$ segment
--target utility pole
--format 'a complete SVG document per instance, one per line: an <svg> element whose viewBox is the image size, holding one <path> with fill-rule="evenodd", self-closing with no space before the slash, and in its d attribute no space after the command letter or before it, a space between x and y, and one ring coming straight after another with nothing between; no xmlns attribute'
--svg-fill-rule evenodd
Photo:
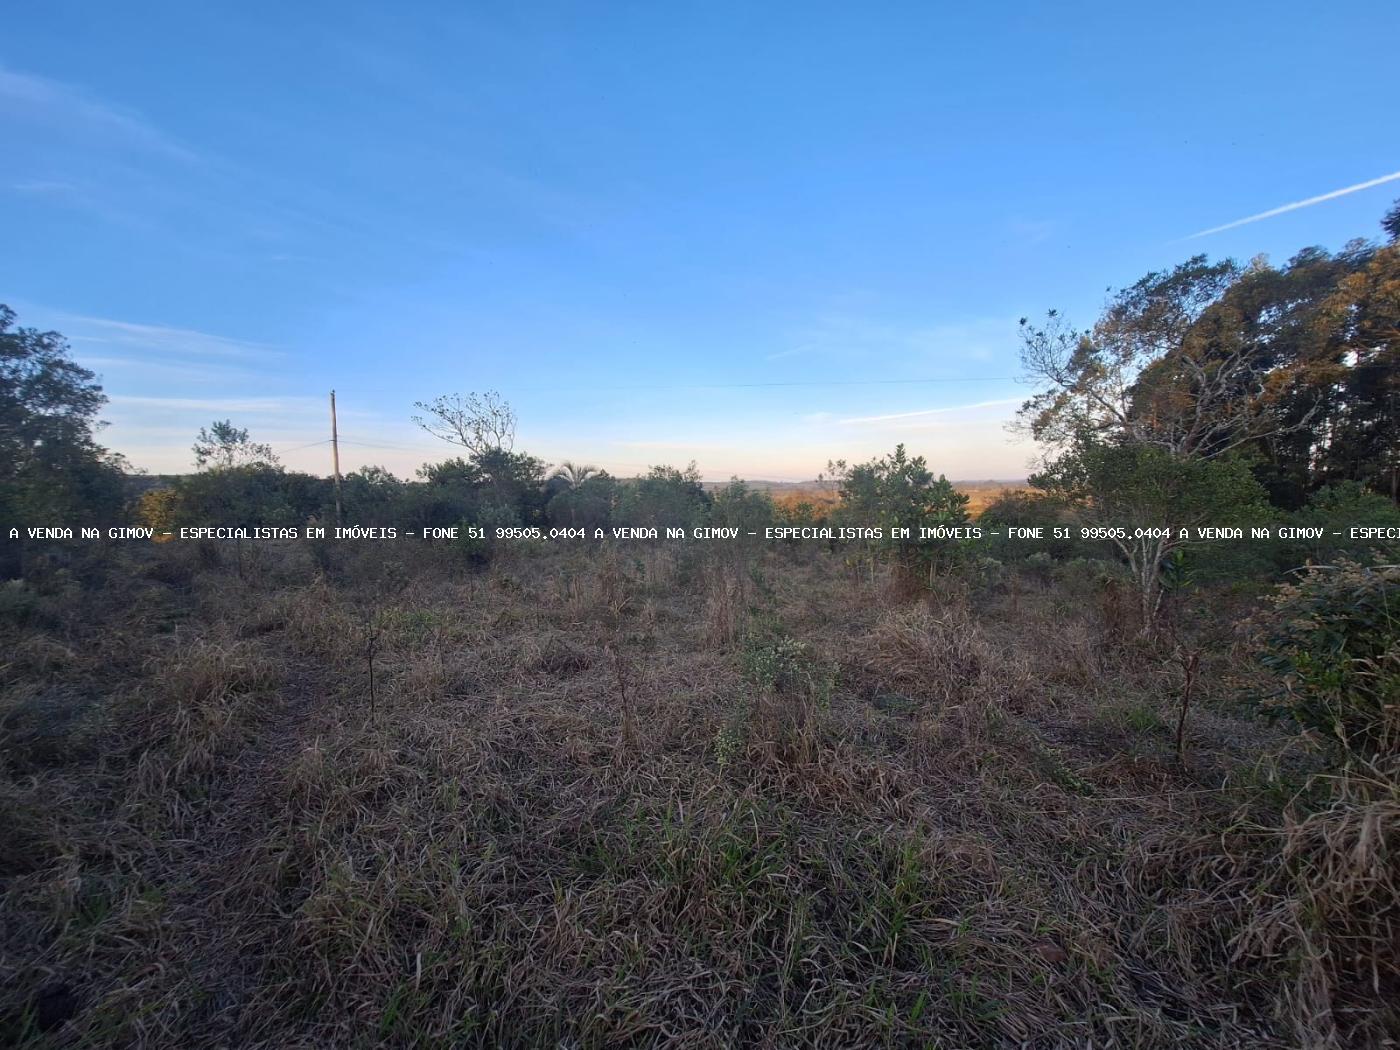
<svg viewBox="0 0 1400 1050"><path fill-rule="evenodd" d="M330 393L330 407L332 431L332 437L331 441L333 454L334 484L335 496L335 511L337 528L342 525L341 480L338 447L338 436L336 414L336 399L334 389Z"/></svg>

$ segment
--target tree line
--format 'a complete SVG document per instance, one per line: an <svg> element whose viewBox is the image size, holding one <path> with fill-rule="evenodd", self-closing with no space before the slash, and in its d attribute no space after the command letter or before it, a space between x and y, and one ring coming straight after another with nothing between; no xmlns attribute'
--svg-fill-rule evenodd
<svg viewBox="0 0 1400 1050"><path fill-rule="evenodd" d="M1040 322L1022 321L1022 362L1040 391L1025 402L1017 423L1045 452L1027 494L1009 495L989 510L989 521L1059 520L1122 525L1247 523L1283 513L1388 514L1400 498L1400 208L1399 203L1382 219L1383 241L1353 240L1337 253L1309 247L1278 268L1259 257L1244 265L1197 256L1113 293L1093 326L1079 330L1053 309ZM639 478L623 479L581 463L550 464L515 448L517 416L499 393L444 395L416 405L415 423L454 447L456 454L401 480L382 467L365 467L344 476L339 499L346 524L606 527L614 523L643 526L810 524L832 521L916 527L965 523L967 499L904 447L864 464L828 464L837 502L773 501L737 479L715 492L703 485L695 467L655 466ZM18 326L13 310L0 305L0 518L9 523L101 524L132 520L161 528L214 523L282 525L331 520L336 499L330 479L285 469L272 450L227 419L199 431L192 450L197 471L134 496L127 463L98 442L105 399L95 374L73 361L62 335ZM1117 541L1117 556L1139 586L1144 620L1155 618L1166 586L1188 553L1186 540L1171 537ZM910 571L933 571L948 560L948 545L932 542L887 544L889 554ZM13 553L2 567L13 574L20 562Z"/></svg>

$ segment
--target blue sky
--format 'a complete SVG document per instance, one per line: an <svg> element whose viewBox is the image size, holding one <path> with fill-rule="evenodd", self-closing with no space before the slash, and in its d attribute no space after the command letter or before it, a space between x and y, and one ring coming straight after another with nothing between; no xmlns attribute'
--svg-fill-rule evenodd
<svg viewBox="0 0 1400 1050"><path fill-rule="evenodd" d="M381 462L403 475L445 448L411 426L412 402L446 392L496 388L519 410L519 446L554 462L569 457L631 475L651 463L697 461L706 477L812 478L832 458L863 459L903 441L953 478L1021 477L1032 451L1003 430L1018 401L1016 319L1055 306L1087 324L1107 289L1200 252L1283 261L1301 247L1375 236L1398 180L1192 239L1191 234L1400 171L1393 47L1400 21L1396 4L534 4L113 4L48 2L9 11L0 45L0 295L27 323L62 330L112 395L104 441L150 471L186 470L198 426L228 416L280 450L289 466L327 472L327 427L326 391L338 390L345 467Z"/></svg>

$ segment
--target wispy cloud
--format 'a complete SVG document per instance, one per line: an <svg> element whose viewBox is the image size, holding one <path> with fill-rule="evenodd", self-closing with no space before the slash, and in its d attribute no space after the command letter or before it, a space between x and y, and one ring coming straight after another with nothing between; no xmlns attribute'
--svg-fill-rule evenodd
<svg viewBox="0 0 1400 1050"><path fill-rule="evenodd" d="M1023 398L1011 398L985 401L962 405L948 406L938 408L843 419L837 421L843 425L875 424L891 422L916 420L963 412L971 412L989 408L999 408L1022 404Z"/></svg>
<svg viewBox="0 0 1400 1050"><path fill-rule="evenodd" d="M1400 170L1370 180L1299 201L1294 202L1191 234L1186 239L1196 239L1318 204L1400 179Z"/></svg>
<svg viewBox="0 0 1400 1050"><path fill-rule="evenodd" d="M789 349L765 355L765 360L774 361L786 359L798 356L808 352L810 348L805 346L800 346Z"/></svg>
<svg viewBox="0 0 1400 1050"><path fill-rule="evenodd" d="M9 184L8 188L14 192L38 195L61 196L71 195L79 192L79 188L71 181L60 179L28 179Z"/></svg>
<svg viewBox="0 0 1400 1050"><path fill-rule="evenodd" d="M1007 357L1018 344L1018 331L1016 318L985 317L928 323L898 323L846 311L831 311L819 316L805 328L792 334L793 349L769 355L770 360L810 353L827 359L858 361L876 358L910 367L923 367L929 364L971 360L987 362Z"/></svg>
<svg viewBox="0 0 1400 1050"><path fill-rule="evenodd" d="M176 141L135 112L97 100L75 86L0 66L0 111L27 118L46 127L66 133L101 138L122 146L159 154L186 163L199 160L194 152Z"/></svg>
<svg viewBox="0 0 1400 1050"><path fill-rule="evenodd" d="M319 400L301 397L248 397L202 398L124 395L114 394L109 399L113 406L138 408L224 412L242 412L275 415L307 412L321 407Z"/></svg>
<svg viewBox="0 0 1400 1050"><path fill-rule="evenodd" d="M58 320L70 334L69 338L75 343L98 344L114 344L141 348L163 353L203 357L209 355L247 360L264 360L280 356L280 351L273 345L228 337L191 329L163 325L138 323L107 318L62 314Z"/></svg>
<svg viewBox="0 0 1400 1050"><path fill-rule="evenodd" d="M144 237L150 235L153 229L150 220L138 210L116 203L126 197L121 187L125 185L121 178L90 179L85 184L67 179L39 178L12 183L4 188L27 197L36 203L78 211L124 227Z"/></svg>
<svg viewBox="0 0 1400 1050"><path fill-rule="evenodd" d="M111 356L102 354L90 355L79 351L78 361L82 366L104 372L110 371L128 376L152 377L173 380L186 380L203 385L228 383L259 375L254 369L237 365L216 364L206 360L192 361L174 361L135 357Z"/></svg>

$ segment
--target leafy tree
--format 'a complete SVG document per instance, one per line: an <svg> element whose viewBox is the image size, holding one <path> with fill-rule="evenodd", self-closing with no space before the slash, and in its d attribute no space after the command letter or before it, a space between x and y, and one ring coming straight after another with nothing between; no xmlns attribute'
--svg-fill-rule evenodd
<svg viewBox="0 0 1400 1050"><path fill-rule="evenodd" d="M1212 526L1245 526L1260 521L1268 512L1264 491L1252 474L1246 461L1233 455L1210 459L1180 456L1164 448L1132 442L1109 443L1087 433L1030 480L1035 487L1054 496L1075 511L1081 524L1107 529L1104 538L1117 548L1131 571L1139 592L1143 630L1152 630L1160 611L1163 597L1163 573L1176 553L1199 541L1194 529Z"/></svg>
<svg viewBox="0 0 1400 1050"><path fill-rule="evenodd" d="M426 464L416 472L422 483L411 487L407 501L407 522L416 526L448 526L472 521L481 502L479 495L482 484L482 472L467 459L455 457L435 464Z"/></svg>
<svg viewBox="0 0 1400 1050"><path fill-rule="evenodd" d="M1382 226L1388 237L1389 242L1393 244L1400 243L1400 200L1397 200L1388 211L1382 221Z"/></svg>
<svg viewBox="0 0 1400 1050"><path fill-rule="evenodd" d="M684 470L664 465L653 466L645 476L635 479L623 487L619 497L618 519L623 525L641 527L694 527L703 524L712 499L704 489L695 463L691 462Z"/></svg>
<svg viewBox="0 0 1400 1050"><path fill-rule="evenodd" d="M311 517L325 520L332 498L331 482L327 479L261 464L204 471L179 479L175 484L180 525L244 526L267 525L301 526Z"/></svg>
<svg viewBox="0 0 1400 1050"><path fill-rule="evenodd" d="M443 487L460 487L468 488L480 483L481 477L479 469L468 460L459 456L433 464L424 464L417 472L419 478L428 485Z"/></svg>
<svg viewBox="0 0 1400 1050"><path fill-rule="evenodd" d="M1245 268L1196 257L1170 271L1154 273L1115 295L1090 333L1073 331L1053 311L1043 328L1024 323L1023 363L1046 388L1023 405L1020 423L1051 449L1038 483L1069 501L1086 518L1111 526L1238 524L1257 509L1259 488L1244 485L1242 472L1252 472L1276 505L1295 509L1318 487L1350 479L1396 497L1400 482L1400 247L1355 241L1334 256L1318 248L1299 253L1280 271L1259 258ZM1169 537L1119 544L1141 586L1144 622L1151 624L1160 605L1162 569L1179 554L1180 532Z"/></svg>
<svg viewBox="0 0 1400 1050"><path fill-rule="evenodd" d="M1023 359L1027 372L1045 388L1023 405L1020 424L1055 451L1073 444L1081 433L1164 448L1178 455L1210 458L1238 451L1254 456L1255 471L1279 507L1300 507L1311 490L1340 480L1355 480L1400 499L1400 244L1395 237L1399 207L1384 220L1391 242L1381 248L1357 239L1334 255L1316 247L1300 252L1280 270L1259 259L1242 268L1231 262L1210 264L1200 255L1171 270L1152 274L1115 295L1091 331L1077 332L1052 311L1043 327L1023 321Z"/></svg>
<svg viewBox="0 0 1400 1050"><path fill-rule="evenodd" d="M397 523L397 516L402 508L405 494L405 484L382 466L365 466L359 470L345 475L342 480L342 497L347 520L355 524L372 525L388 525Z"/></svg>
<svg viewBox="0 0 1400 1050"><path fill-rule="evenodd" d="M498 526L518 525L541 520L545 498L543 487L546 464L535 457L498 448L492 448L463 460L459 457L436 464L426 465L418 471L428 490L417 509L429 515L423 524L481 523L487 517Z"/></svg>
<svg viewBox="0 0 1400 1050"><path fill-rule="evenodd" d="M1279 423L1272 433L1263 433L1240 449L1255 459L1253 469L1275 505L1289 510L1303 504L1310 490L1324 483L1317 458L1318 436L1329 428L1329 420L1347 412L1346 400L1334 383L1340 350L1327 347L1319 320L1323 305L1341 279L1362 262L1366 248L1353 244L1336 256L1318 248L1305 249L1280 270L1257 260L1225 294L1223 306L1237 316L1242 338L1250 343L1259 367L1267 370L1265 381L1268 410Z"/></svg>
<svg viewBox="0 0 1400 1050"><path fill-rule="evenodd" d="M1200 331L1202 323L1217 337L1223 318L1206 319L1210 308L1239 275L1233 262L1210 264L1200 255L1169 271L1152 273L1115 295L1091 332L1072 329L1055 310L1041 328L1022 318L1023 364L1030 378L1047 387L1021 407L1022 422L1036 439L1058 449L1073 444L1081 434L1123 438L1185 454L1226 451L1247 422L1254 405L1239 397L1239 388L1255 385L1247 357L1238 352L1208 355ZM1164 359L1190 345L1192 349L1167 369Z"/></svg>
<svg viewBox="0 0 1400 1050"><path fill-rule="evenodd" d="M483 502L512 511L516 518L516 523L533 523L541 520L545 501L543 489L547 468L546 462L527 454L512 452L502 447L495 447L473 455L470 461L479 473Z"/></svg>
<svg viewBox="0 0 1400 1050"><path fill-rule="evenodd" d="M15 311L0 303L0 518L12 525L80 525L116 519L123 504L122 475L124 461L96 443L97 414L106 401L95 374L72 361L68 344L60 334L17 326ZM8 544L10 555L0 567L7 573L18 571L18 547Z"/></svg>
<svg viewBox="0 0 1400 1050"><path fill-rule="evenodd" d="M308 474L284 470L269 446L252 440L247 429L234 426L228 419L200 430L193 448L200 472L180 479L173 486L178 495L178 513L182 524L230 526L272 525L299 526L312 517L323 518L332 499L331 481Z"/></svg>
<svg viewBox="0 0 1400 1050"><path fill-rule="evenodd" d="M933 476L923 456L909 457L902 442L893 453L853 467L840 460L829 464L828 472L840 482L840 517L845 524L882 528L886 537L877 544L894 552L904 568L913 568L917 562L927 565L931 574L939 559L953 549L952 541L919 538L919 529L967 524L968 497L958 492L943 475ZM912 538L896 540L890 537L890 529L909 528Z"/></svg>
<svg viewBox="0 0 1400 1050"><path fill-rule="evenodd" d="M1075 331L1053 310L1042 328L1022 319L1023 362L1029 377L1047 388L1023 404L1020 424L1037 439L1058 450L1074 445L1082 435L1160 448L1179 456L1213 458L1278 435L1304 430L1311 420L1311 407L1291 417L1275 412L1280 367L1278 333L1294 316L1279 308L1299 282L1285 288L1261 259L1244 270L1231 261L1211 263L1199 255L1170 270L1152 273L1114 295L1091 331Z"/></svg>
<svg viewBox="0 0 1400 1050"><path fill-rule="evenodd" d="M1359 525L1400 527L1400 508L1386 496L1369 491L1359 482L1344 481L1323 487L1314 493L1304 507L1290 516L1290 524L1306 527L1321 527L1322 536L1314 540L1298 540L1282 546L1278 553L1281 569L1292 571L1307 562L1320 563L1326 561L1337 550L1333 532L1344 532L1347 528ZM1377 544L1380 549L1394 551L1400 544Z"/></svg>
<svg viewBox="0 0 1400 1050"><path fill-rule="evenodd" d="M467 518L473 499L472 469L465 459L456 458L436 464L426 464L417 471L418 481L405 483L400 510L401 521L406 527L447 526L461 523Z"/></svg>
<svg viewBox="0 0 1400 1050"><path fill-rule="evenodd" d="M537 522L544 518L546 464L538 458L513 451L517 419L514 410L497 392L446 395L415 405L424 415L413 416L414 422L431 434L467 450L468 456L425 467L419 472L432 491L419 502L418 511L432 516L434 525L462 521L495 527ZM449 522L441 520L443 513L451 515Z"/></svg>
<svg viewBox="0 0 1400 1050"><path fill-rule="evenodd" d="M574 468L572 464L564 463L546 487L547 502L546 516L550 524L569 527L599 528L608 526L611 521L613 507L619 497L617 480L606 472L589 467Z"/></svg>
<svg viewBox="0 0 1400 1050"><path fill-rule="evenodd" d="M761 532L773 523L775 515L774 503L768 494L752 489L741 479L733 477L725 487L713 494L709 517L711 525L738 528L741 538L750 532Z"/></svg>
<svg viewBox="0 0 1400 1050"><path fill-rule="evenodd" d="M201 428L193 447L196 465L201 470L224 471L247 467L274 468L279 466L278 460L269 445L250 441L248 429L235 427L230 420L215 421L209 428Z"/></svg>
<svg viewBox="0 0 1400 1050"><path fill-rule="evenodd" d="M1319 310L1319 326L1323 347L1322 359L1328 367L1315 370L1314 385L1327 390L1332 408L1319 428L1313 448L1314 469L1323 481L1355 480L1389 494L1392 501L1400 499L1400 242L1393 242L1366 255L1363 263L1341 277Z"/></svg>

